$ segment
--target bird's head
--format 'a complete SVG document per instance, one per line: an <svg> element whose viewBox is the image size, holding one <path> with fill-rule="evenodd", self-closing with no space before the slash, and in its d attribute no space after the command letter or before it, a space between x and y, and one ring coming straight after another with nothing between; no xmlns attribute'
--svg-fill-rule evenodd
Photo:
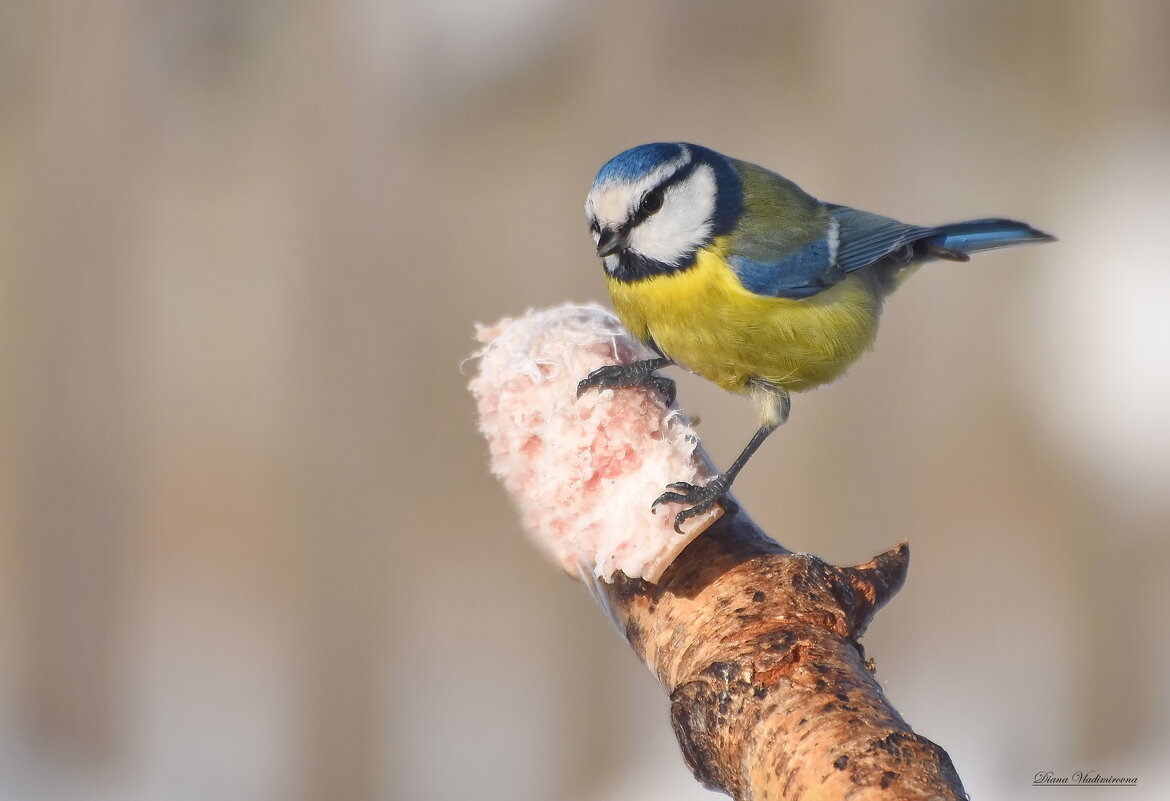
<svg viewBox="0 0 1170 801"><path fill-rule="evenodd" d="M730 232L743 204L740 178L728 158L706 148L682 143L655 143L634 147L614 157L602 167L586 200L585 211L598 253L608 274L616 279L630 281L685 269L693 264L696 252L717 236Z"/></svg>

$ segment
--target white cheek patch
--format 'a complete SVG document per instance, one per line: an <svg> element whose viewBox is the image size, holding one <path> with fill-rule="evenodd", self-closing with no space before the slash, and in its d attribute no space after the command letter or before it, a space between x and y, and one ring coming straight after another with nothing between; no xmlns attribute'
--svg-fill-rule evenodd
<svg viewBox="0 0 1170 801"><path fill-rule="evenodd" d="M677 265L686 257L708 241L711 235L717 187L714 172L709 165L703 164L698 167L685 179L669 187L665 194L662 209L657 213L648 217L631 231L630 248L650 259L668 264Z"/></svg>

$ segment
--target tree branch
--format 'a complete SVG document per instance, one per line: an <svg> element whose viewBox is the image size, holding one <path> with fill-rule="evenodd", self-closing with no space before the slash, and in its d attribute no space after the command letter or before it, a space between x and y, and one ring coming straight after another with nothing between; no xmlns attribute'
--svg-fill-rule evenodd
<svg viewBox="0 0 1170 801"><path fill-rule="evenodd" d="M608 391L576 400L575 381L606 361L646 358L646 353L599 307L567 307L534 313L481 330L480 372L472 383L495 470L517 503L529 534L566 570L584 581L634 649L670 694L672 723L688 766L703 785L741 799L964 799L966 795L948 756L940 747L913 732L886 699L858 641L875 613L901 588L908 568L909 548L905 543L858 567L836 567L810 555L792 553L768 538L743 512L730 516L709 515L690 521L682 538L671 530L672 514L648 515L649 503L670 480L702 481L712 472L685 417L667 410L650 390Z"/></svg>

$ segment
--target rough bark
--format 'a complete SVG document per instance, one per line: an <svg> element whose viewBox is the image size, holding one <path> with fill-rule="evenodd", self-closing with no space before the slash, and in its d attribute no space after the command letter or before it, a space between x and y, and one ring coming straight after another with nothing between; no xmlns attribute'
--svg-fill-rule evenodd
<svg viewBox="0 0 1170 801"><path fill-rule="evenodd" d="M612 584L595 584L631 646L671 694L673 726L688 765L700 783L744 801L838 799L960 799L967 798L949 757L939 746L914 733L887 701L858 640L875 613L903 585L910 551L905 543L858 567L835 567L811 555L786 552L741 513L720 519L678 557L656 585L619 576Z"/></svg>

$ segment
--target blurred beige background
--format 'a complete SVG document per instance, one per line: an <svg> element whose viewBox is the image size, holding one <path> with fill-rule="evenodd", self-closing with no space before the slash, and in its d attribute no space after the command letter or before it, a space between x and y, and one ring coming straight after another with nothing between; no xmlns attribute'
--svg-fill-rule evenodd
<svg viewBox="0 0 1170 801"><path fill-rule="evenodd" d="M1163 2L960 2L692 4L510 0L112 0L102 3L0 2L0 641L0 799L224 799L704 799L674 747L664 696L579 586L539 560L488 470L459 362L472 351L473 323L564 301L605 298L580 207L597 167L620 149L651 139L689 139L778 169L822 197L926 224L984 215L1016 216L1061 236L1061 243L924 269L890 304L877 350L842 383L796 399L791 424L770 442L736 486L746 508L786 546L854 564L908 537L914 556L908 583L865 638L889 697L916 729L947 748L973 797L1016 799L1076 792L1029 787L1036 771L1137 775L1138 789L1091 791L1095 798L1155 799L1170 793L1170 637L1170 312L1170 265L1163 236L1170 213L1170 6ZM749 405L688 377L680 393L721 465L734 456L754 425Z"/></svg>

